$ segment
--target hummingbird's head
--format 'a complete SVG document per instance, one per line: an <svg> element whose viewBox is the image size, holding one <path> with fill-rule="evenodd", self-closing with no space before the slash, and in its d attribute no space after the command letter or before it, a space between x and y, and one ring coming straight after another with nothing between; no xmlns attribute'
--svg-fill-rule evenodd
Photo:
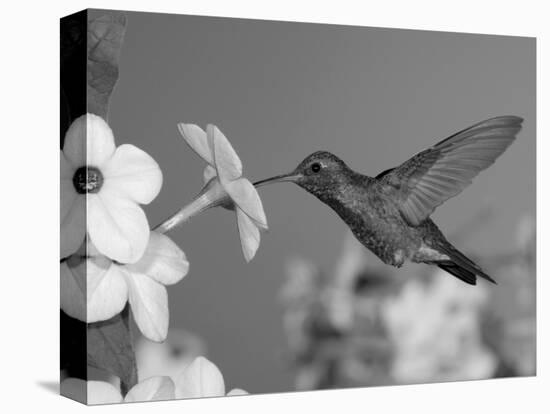
<svg viewBox="0 0 550 414"><path fill-rule="evenodd" d="M295 183L309 192L319 197L338 188L339 185L351 170L347 166L344 162L332 153L325 151L318 151L306 157L292 172L256 182L254 185L258 187L270 183L288 181Z"/></svg>

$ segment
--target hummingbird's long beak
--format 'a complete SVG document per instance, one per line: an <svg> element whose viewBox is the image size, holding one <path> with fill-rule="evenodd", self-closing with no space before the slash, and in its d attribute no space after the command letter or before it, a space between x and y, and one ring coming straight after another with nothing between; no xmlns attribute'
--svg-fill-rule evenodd
<svg viewBox="0 0 550 414"><path fill-rule="evenodd" d="M258 181L252 184L256 187L258 187L273 183L279 182L283 182L287 181L294 182L299 178L301 177L301 175L293 171L293 172L285 174L279 175L266 179Z"/></svg>

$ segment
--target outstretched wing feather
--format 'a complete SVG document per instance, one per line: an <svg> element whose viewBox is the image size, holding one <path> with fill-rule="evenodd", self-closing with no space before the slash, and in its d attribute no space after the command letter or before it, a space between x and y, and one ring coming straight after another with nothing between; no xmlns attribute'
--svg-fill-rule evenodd
<svg viewBox="0 0 550 414"><path fill-rule="evenodd" d="M392 186L398 190L400 210L407 221L412 225L418 225L424 220L440 205L448 199L456 195L469 185L477 174L491 165L508 147L514 140L521 128L522 118L511 116L504 116L490 119L479 123L455 134L432 147L416 155L401 165L393 169L382 173L377 177L381 182Z"/></svg>

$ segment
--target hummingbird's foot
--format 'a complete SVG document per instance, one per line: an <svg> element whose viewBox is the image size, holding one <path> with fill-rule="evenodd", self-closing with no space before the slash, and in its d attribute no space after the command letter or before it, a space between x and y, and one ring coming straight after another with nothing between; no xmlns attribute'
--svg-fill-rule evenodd
<svg viewBox="0 0 550 414"><path fill-rule="evenodd" d="M393 261L392 265L398 268L402 267L405 261L405 254L403 250L401 249L399 249L395 251L393 257Z"/></svg>

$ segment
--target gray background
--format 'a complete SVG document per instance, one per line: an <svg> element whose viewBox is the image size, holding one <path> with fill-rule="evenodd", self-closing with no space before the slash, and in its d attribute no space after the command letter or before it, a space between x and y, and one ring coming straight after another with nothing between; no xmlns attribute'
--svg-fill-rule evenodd
<svg viewBox="0 0 550 414"><path fill-rule="evenodd" d="M204 163L185 146L176 129L176 122L215 123L226 134L241 157L248 178L255 180L290 170L309 153L323 148L340 156L354 169L371 176L394 166L437 141L476 122L492 116L514 114L526 118L519 140L487 171L481 174L467 190L438 209L432 217L450 235L486 206L492 207L492 217L459 248L482 255L503 252L515 247L517 219L535 209L535 39L524 38L183 16L131 12L120 62L120 78L111 102L110 121L118 143L133 143L151 154L161 165L165 181L159 197L145 209L153 226L190 201L201 188ZM286 340L281 325L282 308L277 297L283 278L286 259L302 255L331 270L347 228L330 209L293 184L280 184L260 189L270 227L255 258L248 266L242 257L234 215L220 208L209 211L169 234L187 253L192 269L183 281L169 289L172 327L188 328L206 339L210 358L221 368L229 387L238 386L255 393L292 390L293 377L285 353Z"/></svg>

